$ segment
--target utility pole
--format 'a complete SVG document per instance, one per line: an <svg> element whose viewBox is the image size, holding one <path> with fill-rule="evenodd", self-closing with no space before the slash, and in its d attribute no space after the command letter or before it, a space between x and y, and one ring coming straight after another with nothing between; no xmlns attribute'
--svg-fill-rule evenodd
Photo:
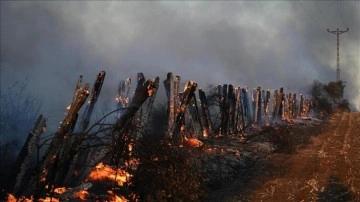
<svg viewBox="0 0 360 202"><path fill-rule="evenodd" d="M330 33L338 35L337 36L337 61L336 76L336 80L339 81L340 81L340 62L339 47L339 35L349 31L349 29L348 27L346 31L344 30L339 30L337 27L336 31L331 31L328 29L326 30Z"/></svg>

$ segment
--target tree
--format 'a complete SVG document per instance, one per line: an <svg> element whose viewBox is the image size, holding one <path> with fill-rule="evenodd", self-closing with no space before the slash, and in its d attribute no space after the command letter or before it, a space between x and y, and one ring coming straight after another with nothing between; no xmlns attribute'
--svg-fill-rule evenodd
<svg viewBox="0 0 360 202"><path fill-rule="evenodd" d="M324 90L328 93L331 98L334 105L338 105L341 101L342 102L343 97L343 93L345 86L342 81L339 81L335 82L329 82L327 86L326 84L324 87Z"/></svg>

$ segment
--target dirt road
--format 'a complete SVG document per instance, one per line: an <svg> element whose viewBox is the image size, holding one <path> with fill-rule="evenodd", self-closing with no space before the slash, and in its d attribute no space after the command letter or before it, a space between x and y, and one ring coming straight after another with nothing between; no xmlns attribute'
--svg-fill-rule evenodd
<svg viewBox="0 0 360 202"><path fill-rule="evenodd" d="M344 113L334 115L331 120L316 129L316 135L312 135L304 146L289 154L283 153L273 153L265 160L270 163L258 170L256 177L247 183L247 189L237 189L236 186L242 183L236 181L226 189L221 190L223 197L222 201L327 201L360 201L360 113ZM310 128L307 132L315 132ZM295 133L295 135L307 135L303 134Z"/></svg>

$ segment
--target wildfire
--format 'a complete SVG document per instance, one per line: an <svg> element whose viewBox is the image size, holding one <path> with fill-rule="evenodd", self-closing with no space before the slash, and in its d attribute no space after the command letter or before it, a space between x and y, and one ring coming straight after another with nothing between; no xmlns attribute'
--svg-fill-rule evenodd
<svg viewBox="0 0 360 202"><path fill-rule="evenodd" d="M128 200L122 196L119 196L112 192L113 191L109 191L107 192L110 198L110 201L113 202L127 202Z"/></svg>
<svg viewBox="0 0 360 202"><path fill-rule="evenodd" d="M47 197L44 199L40 199L39 202L59 202L61 201L53 197Z"/></svg>
<svg viewBox="0 0 360 202"><path fill-rule="evenodd" d="M109 166L102 164L104 163L99 163L95 168L90 174L88 178L88 180L97 181L116 181L119 186L123 186L123 183L125 183L130 175L124 171L120 169L115 170Z"/></svg>
<svg viewBox="0 0 360 202"><path fill-rule="evenodd" d="M77 192L74 194L74 198L82 200L86 200L89 196L89 192L84 190L80 190L82 191Z"/></svg>
<svg viewBox="0 0 360 202"><path fill-rule="evenodd" d="M187 139L187 137L184 141L184 145L190 147L199 147L203 146L203 142L195 138L191 138Z"/></svg>

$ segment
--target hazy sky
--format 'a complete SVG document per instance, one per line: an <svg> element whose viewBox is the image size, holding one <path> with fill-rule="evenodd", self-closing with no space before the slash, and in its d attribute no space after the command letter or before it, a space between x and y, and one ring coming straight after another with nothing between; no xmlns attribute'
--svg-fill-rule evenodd
<svg viewBox="0 0 360 202"><path fill-rule="evenodd" d="M108 99L113 106L119 80L129 77L135 78L137 72L143 72L148 79L157 76L164 80L168 71L181 76L183 80L196 80L202 88L208 84L231 83L235 85L253 87L260 86L273 89L281 86L301 92L316 79L324 83L336 80L336 35L326 32L327 28L344 30L348 27L350 31L340 36L341 77L347 84L345 96L360 110L360 1L186 1L104 1L47 1L28 2L24 1L1 1L1 90L5 89L16 81L28 78L29 90L45 97L44 113L53 117L63 114L65 108L71 100L74 87L79 75L83 75L86 82L93 82L98 71L103 70L108 71L100 98Z"/></svg>

